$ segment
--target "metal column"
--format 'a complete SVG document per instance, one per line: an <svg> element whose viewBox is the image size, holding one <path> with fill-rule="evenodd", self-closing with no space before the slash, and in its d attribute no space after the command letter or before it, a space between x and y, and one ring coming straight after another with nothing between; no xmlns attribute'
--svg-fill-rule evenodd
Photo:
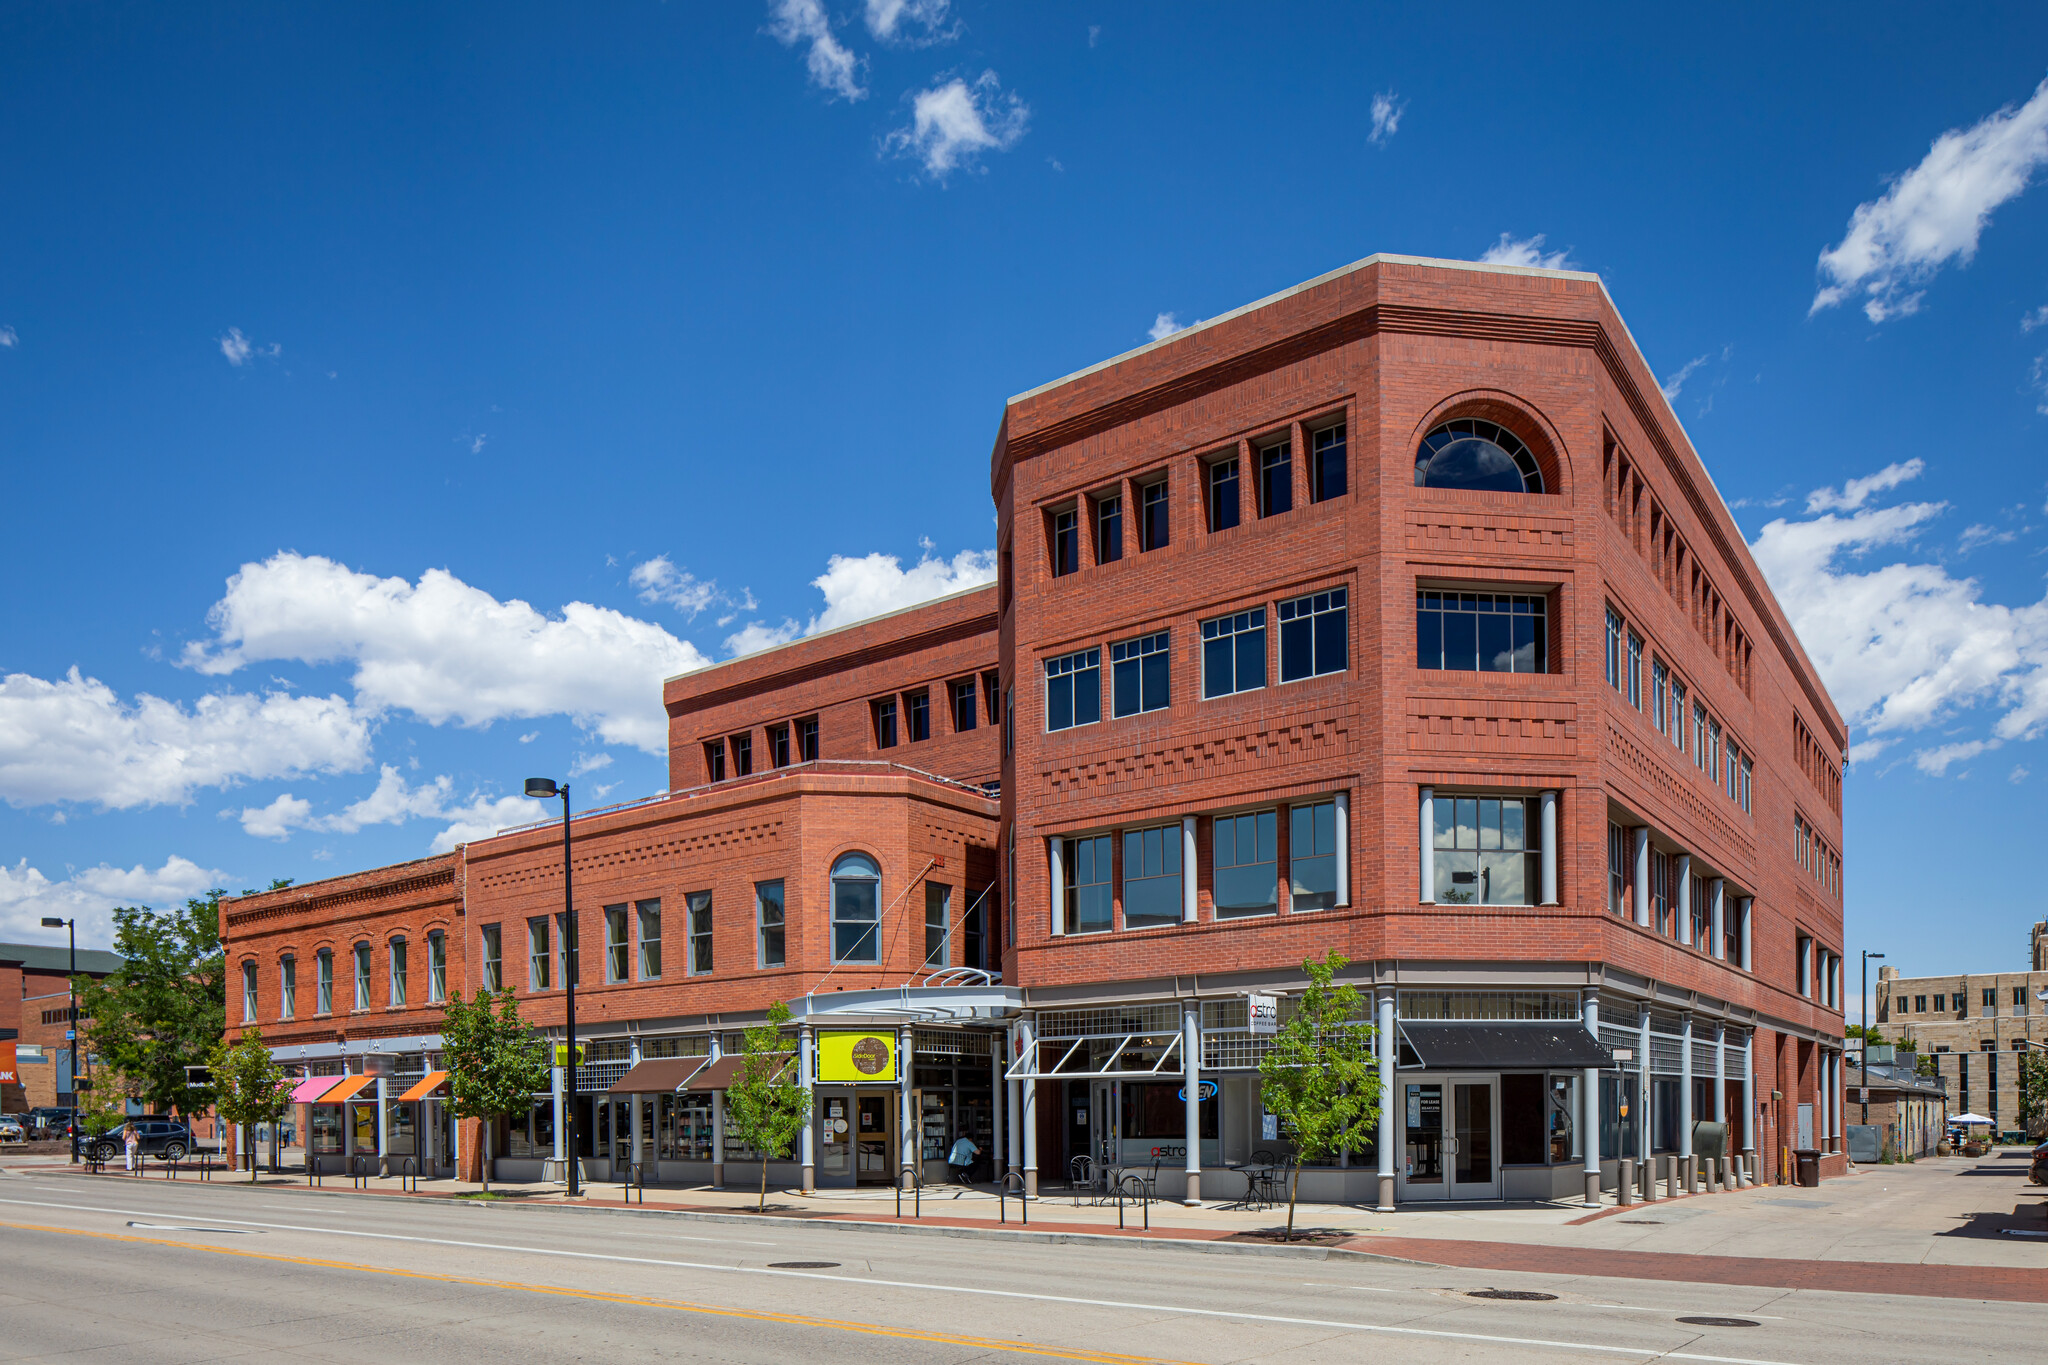
<svg viewBox="0 0 2048 1365"><path fill-rule="evenodd" d="M388 1131L388 1105L387 1078L380 1074L375 1081L378 1158L380 1174L390 1175Z"/></svg>
<svg viewBox="0 0 2048 1365"><path fill-rule="evenodd" d="M1197 999L1188 999L1182 1005L1182 1033L1184 1105L1184 1128L1186 1147L1185 1170L1186 1188L1183 1203L1191 1207L1201 1204L1200 1064L1202 1044L1201 1021L1201 1002Z"/></svg>
<svg viewBox="0 0 2048 1365"><path fill-rule="evenodd" d="M902 1116L899 1137L899 1185L907 1190L922 1181L921 1115L914 1112L912 1087L913 1031L910 1026L900 1026L898 1032L898 1059L900 1108Z"/></svg>
<svg viewBox="0 0 2048 1365"><path fill-rule="evenodd" d="M711 1183L714 1188L723 1187L725 1182L724 1163L725 1115L726 1090L718 1089L711 1092L712 1165L711 1170ZM804 1188L809 1191L813 1168L811 1158L812 1124L806 1123L802 1136ZM709 1063L716 1063L722 1056L722 1040L720 1034L714 1031L707 1042Z"/></svg>
<svg viewBox="0 0 2048 1365"><path fill-rule="evenodd" d="M1599 1072L1598 1067L1587 1067L1582 1074L1585 1154L1584 1201L1587 1207L1597 1207L1600 1203L1601 1178L1600 1159ZM1599 1038L1598 1019L1598 996L1596 990L1586 989L1582 998L1582 1019L1588 1033L1595 1039ZM1382 1065L1384 1075L1387 1068L1384 1059Z"/></svg>
<svg viewBox="0 0 2048 1365"><path fill-rule="evenodd" d="M1647 927L1652 924L1652 898L1650 884L1650 830L1646 825L1633 829L1633 881L1635 901L1634 920L1638 925Z"/></svg>
<svg viewBox="0 0 2048 1365"><path fill-rule="evenodd" d="M1036 1099L1038 1084L1035 1079L1020 1080L1021 1102L1018 1107L1020 1125L1022 1129L1023 1175L1026 1197L1035 1198L1038 1192L1038 1168ZM1018 1033L1024 1052L1034 1056L1035 1025L1029 1016L1019 1020Z"/></svg>
<svg viewBox="0 0 2048 1365"><path fill-rule="evenodd" d="M1540 824L1542 847L1539 857L1540 877L1540 900L1543 905L1559 904L1558 881L1558 828L1557 809L1559 792L1545 789L1540 795Z"/></svg>
<svg viewBox="0 0 2048 1365"><path fill-rule="evenodd" d="M800 1140L802 1190L807 1194L815 1192L815 1114L802 1128ZM799 1081L806 1090L814 1091L814 1028L807 1021L799 1028Z"/></svg>
<svg viewBox="0 0 2048 1365"><path fill-rule="evenodd" d="M1376 1010L1378 1023L1377 1046L1380 1087L1377 1139L1379 1211L1392 1211L1395 1205L1395 1123L1395 1069L1397 1045L1395 1031L1395 989L1391 986L1380 986L1377 991Z"/></svg>
<svg viewBox="0 0 2048 1365"><path fill-rule="evenodd" d="M1430 904L1435 902L1434 856L1433 787L1424 786L1420 788L1419 811L1419 903Z"/></svg>

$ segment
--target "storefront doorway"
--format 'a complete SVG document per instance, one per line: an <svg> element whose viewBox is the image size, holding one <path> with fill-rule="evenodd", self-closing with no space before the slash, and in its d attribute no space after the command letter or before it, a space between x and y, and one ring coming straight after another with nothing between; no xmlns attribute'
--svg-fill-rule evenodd
<svg viewBox="0 0 2048 1365"><path fill-rule="evenodd" d="M1498 1078L1492 1075L1450 1076L1410 1075L1398 1081L1397 1116L1401 1125L1400 1197L1405 1200L1494 1199L1500 1196Z"/></svg>
<svg viewBox="0 0 2048 1365"><path fill-rule="evenodd" d="M856 1091L854 1098L855 1121L852 1145L856 1183L861 1185L894 1184L896 1165L896 1110L899 1096L896 1091Z"/></svg>

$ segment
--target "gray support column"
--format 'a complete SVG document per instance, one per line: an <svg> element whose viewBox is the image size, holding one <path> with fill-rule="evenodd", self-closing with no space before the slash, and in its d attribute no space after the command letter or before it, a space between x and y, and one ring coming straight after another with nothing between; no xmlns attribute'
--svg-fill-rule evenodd
<svg viewBox="0 0 2048 1365"><path fill-rule="evenodd" d="M1007 1079L1005 1085L1008 1102L1006 1106L1007 1138L1005 1157L1007 1171L1021 1176L1023 1164L1022 1121L1022 1082ZM1005 1060L1005 1070L1020 1054L1015 1042L1019 1036L1018 1026L1012 1024L1005 1034L1007 1049Z"/></svg>
<svg viewBox="0 0 2048 1365"><path fill-rule="evenodd" d="M630 1116L632 1128L631 1160L635 1165L646 1166L652 1155L645 1138L645 1109L650 1097L641 1093L634 1093L630 1098Z"/></svg>
<svg viewBox="0 0 2048 1365"><path fill-rule="evenodd" d="M1419 822L1420 904L1432 904L1437 900L1434 875L1434 858L1433 787L1420 787Z"/></svg>
<svg viewBox="0 0 2048 1365"><path fill-rule="evenodd" d="M913 1101L913 1079L914 1035L911 1026L901 1026L898 1030L898 1059L900 1106L901 1116L899 1138L898 1175L901 1186L906 1189L922 1180L921 1114L916 1113Z"/></svg>
<svg viewBox="0 0 2048 1365"><path fill-rule="evenodd" d="M1751 949L1753 910L1753 897L1745 896L1740 899L1740 966L1744 971L1752 970Z"/></svg>
<svg viewBox="0 0 2048 1365"><path fill-rule="evenodd" d="M800 1137L801 1169L801 1188L807 1194L815 1190L816 1137L815 1104L812 1118L802 1129ZM799 1029L799 1081L808 1091L815 1089L814 1027L806 1021ZM722 1143L722 1125L714 1125L714 1137Z"/></svg>
<svg viewBox="0 0 2048 1365"><path fill-rule="evenodd" d="M1183 923L1195 923L1198 918L1198 886L1197 861L1196 817L1187 815L1181 821L1182 863L1182 897Z"/></svg>
<svg viewBox="0 0 2048 1365"><path fill-rule="evenodd" d="M1025 1079L1020 1082L1021 1098L1018 1106L1022 1131L1023 1173L1026 1198L1036 1198L1038 1191L1038 1170L1036 1100L1038 1086L1036 1079ZM1035 1050L1035 1024L1028 1015L1018 1023L1018 1029L1026 1055L1032 1058L1032 1069L1036 1070L1037 1062Z"/></svg>
<svg viewBox="0 0 2048 1365"><path fill-rule="evenodd" d="M1692 944L1690 854L1680 854L1674 872L1677 881L1676 910L1676 927L1679 943L1688 945Z"/></svg>
<svg viewBox="0 0 2048 1365"><path fill-rule="evenodd" d="M991 1062L991 1117L989 1147L991 1179L1000 1185L1005 1169L1004 1146L1006 1110L1005 1083L1003 1077L1005 1062L1005 1035L990 1036Z"/></svg>
<svg viewBox="0 0 2048 1365"><path fill-rule="evenodd" d="M1841 1153L1842 1123L1842 1077L1840 1053L1830 1049L1827 1054L1828 1064L1828 1110L1830 1121L1830 1138L1827 1150L1831 1155Z"/></svg>
<svg viewBox="0 0 2048 1365"><path fill-rule="evenodd" d="M1049 898L1050 932L1053 937L1063 936L1064 930L1062 907L1062 896L1064 883L1063 868L1063 841L1056 837L1046 839L1049 874Z"/></svg>
<svg viewBox="0 0 2048 1365"><path fill-rule="evenodd" d="M1335 905L1340 908L1350 906L1350 862L1349 791L1340 791L1334 794L1336 896Z"/></svg>
<svg viewBox="0 0 2048 1365"><path fill-rule="evenodd" d="M1682 1016L1679 1121L1679 1154L1682 1161L1689 1164L1694 1155L1692 1127L1694 1119L1693 1108L1693 1083L1694 1075L1693 1042L1694 1028L1692 1015L1688 1012ZM1688 1182L1687 1193L1692 1192Z"/></svg>
<svg viewBox="0 0 2048 1365"><path fill-rule="evenodd" d="M1184 1105L1185 1174L1186 1188L1183 1203L1191 1207L1199 1206L1201 1202L1200 1062L1202 1053L1201 1006L1199 999L1187 999L1182 1004L1182 1033Z"/></svg>
<svg viewBox="0 0 2048 1365"><path fill-rule="evenodd" d="M1540 870L1540 903L1546 905L1559 904L1558 881L1558 791L1545 789L1540 795L1540 835L1542 843L1539 860Z"/></svg>
<svg viewBox="0 0 2048 1365"><path fill-rule="evenodd" d="M552 1069L551 1093L553 1109L553 1156L555 1161L560 1162L565 1159L564 1136L564 1067L557 1066Z"/></svg>
<svg viewBox="0 0 2048 1365"><path fill-rule="evenodd" d="M1377 1136L1379 1212L1392 1211L1395 1206L1395 1091L1397 1048L1395 1013L1395 988L1389 984L1377 988L1376 1010L1378 1031L1376 1039L1379 1068L1380 1092Z"/></svg>
<svg viewBox="0 0 2048 1365"><path fill-rule="evenodd" d="M1649 926L1652 922L1651 916L1652 902L1650 884L1650 830L1646 825L1633 828L1633 860L1632 873L1635 922L1640 926Z"/></svg>
<svg viewBox="0 0 2048 1365"><path fill-rule="evenodd" d="M1745 1174L1754 1184L1756 1148L1756 1122L1757 1112L1755 1092L1756 1035L1753 1029L1749 1034L1743 1057L1742 1091L1743 1103L1741 1149L1745 1158Z"/></svg>
<svg viewBox="0 0 2048 1365"><path fill-rule="evenodd" d="M1725 931L1726 889L1725 879L1717 877L1712 880L1710 893L1711 935L1710 954L1717 959L1726 960L1726 935Z"/></svg>
<svg viewBox="0 0 2048 1365"><path fill-rule="evenodd" d="M1584 1204L1589 1207L1597 1207L1601 1201L1599 1071L1596 1066L1584 1069L1582 1080L1585 1141ZM1582 995L1582 1018L1588 1033L1598 1039L1598 992L1588 988Z"/></svg>
<svg viewBox="0 0 2048 1365"><path fill-rule="evenodd" d="M1727 1122L1726 1107L1726 1025L1717 1021L1714 1028L1715 1066L1715 1079L1713 1113L1713 1121L1725 1126ZM1727 1154L1728 1146L1724 1132L1724 1158Z"/></svg>
<svg viewBox="0 0 2048 1365"><path fill-rule="evenodd" d="M1633 1111L1636 1117L1638 1155L1644 1167L1654 1172L1652 1149L1653 1141L1650 1109L1651 1085L1651 1013L1647 1004L1638 1007L1638 1043Z"/></svg>
<svg viewBox="0 0 2048 1365"><path fill-rule="evenodd" d="M375 1086L377 1139L380 1173L387 1176L392 1173L389 1153L388 1130L389 1103L386 1076L378 1075ZM255 1157L252 1150L252 1162Z"/></svg>

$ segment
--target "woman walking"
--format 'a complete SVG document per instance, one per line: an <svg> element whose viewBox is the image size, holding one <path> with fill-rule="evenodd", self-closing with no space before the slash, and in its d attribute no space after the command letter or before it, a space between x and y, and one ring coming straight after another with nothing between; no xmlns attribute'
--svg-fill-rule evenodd
<svg viewBox="0 0 2048 1365"><path fill-rule="evenodd" d="M135 1169L139 1145L139 1135L134 1123L130 1121L124 1125L123 1135L126 1171L132 1174Z"/></svg>

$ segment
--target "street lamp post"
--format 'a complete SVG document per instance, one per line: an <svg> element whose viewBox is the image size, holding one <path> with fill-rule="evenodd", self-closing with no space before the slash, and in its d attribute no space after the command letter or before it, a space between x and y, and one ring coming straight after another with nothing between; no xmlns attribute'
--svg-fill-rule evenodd
<svg viewBox="0 0 2048 1365"><path fill-rule="evenodd" d="M545 778L530 778L525 781L525 796L535 799L561 798L563 812L565 1005L566 1019L566 1053L564 1121L567 1164L567 1197L580 1197L578 1138L576 1126L577 1084L577 1058L575 990L579 964L576 920L572 887L570 785Z"/></svg>
<svg viewBox="0 0 2048 1365"><path fill-rule="evenodd" d="M1868 962L1873 958L1884 960L1885 953L1861 950L1861 998L1860 1011L1863 1015L1864 1045L1862 1072L1862 1084L1859 1088L1861 1099L1861 1118L1863 1127L1868 1125L1868 1049L1870 1045L1870 997L1868 991Z"/></svg>
<svg viewBox="0 0 2048 1365"><path fill-rule="evenodd" d="M66 927L69 935L69 974L67 978L69 1001L67 1028L73 1086L73 1110L75 1116L78 1106L78 1085L79 1077L77 1047L77 1021L75 986L76 965L75 918L43 917L41 923L43 927ZM76 1140L71 1142L71 1164L77 1164L79 1160Z"/></svg>

